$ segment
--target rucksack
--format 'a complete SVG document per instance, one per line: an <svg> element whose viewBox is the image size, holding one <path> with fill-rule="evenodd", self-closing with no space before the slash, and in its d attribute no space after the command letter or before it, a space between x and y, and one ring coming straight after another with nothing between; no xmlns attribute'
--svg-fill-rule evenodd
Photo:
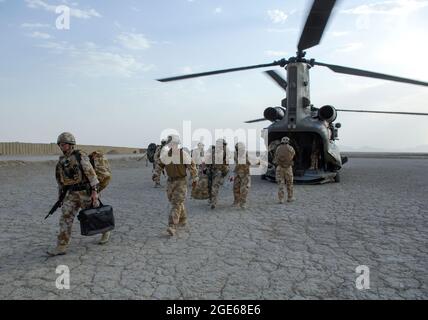
<svg viewBox="0 0 428 320"><path fill-rule="evenodd" d="M276 151L277 155L277 164L286 167L293 165L294 149L290 146L285 144L281 144L277 149Z"/></svg>
<svg viewBox="0 0 428 320"><path fill-rule="evenodd" d="M90 161L96 173L97 177L99 181L99 191L101 191L107 187L111 179L112 173L111 175L111 170L110 165L107 158L106 157L102 152L98 151L93 151L89 156Z"/></svg>
<svg viewBox="0 0 428 320"><path fill-rule="evenodd" d="M99 192L106 188L109 183L111 179L111 169L108 161L105 155L100 151L95 151L88 155L91 164L93 167L99 181ZM81 156L80 152L76 150L75 153L77 159L80 165L81 160ZM83 173L83 169L81 168L81 169Z"/></svg>
<svg viewBox="0 0 428 320"><path fill-rule="evenodd" d="M154 143L150 143L148 146L147 151L147 156L148 160L152 163L154 162L154 157L157 147L158 146Z"/></svg>

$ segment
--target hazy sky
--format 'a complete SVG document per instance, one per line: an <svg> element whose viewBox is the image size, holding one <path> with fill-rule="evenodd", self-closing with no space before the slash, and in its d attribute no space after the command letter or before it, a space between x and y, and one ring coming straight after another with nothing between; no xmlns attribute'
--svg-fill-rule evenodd
<svg viewBox="0 0 428 320"><path fill-rule="evenodd" d="M249 0L220 1L214 0L124 0L118 1L0 0L0 141L53 142L61 131L74 132L79 143L139 147L158 140L163 129L172 128L181 131L183 120L191 121L192 130L206 128L214 133L214 129L262 128L270 122L247 125L243 121L262 117L265 107L279 105L285 93L259 69L169 83L160 83L154 79L187 73L265 63L294 55L299 36L311 1ZM382 1L346 0L339 3L320 45L307 51L307 57L320 61L428 81L428 0L398 0ZM311 100L316 107L329 103L338 108L428 112L428 87L336 74L322 67L314 67L311 71ZM339 145L358 148L367 147L394 150L428 144L428 117L340 113L337 120L342 123ZM62 3L71 8L70 30L56 29L56 7Z"/></svg>

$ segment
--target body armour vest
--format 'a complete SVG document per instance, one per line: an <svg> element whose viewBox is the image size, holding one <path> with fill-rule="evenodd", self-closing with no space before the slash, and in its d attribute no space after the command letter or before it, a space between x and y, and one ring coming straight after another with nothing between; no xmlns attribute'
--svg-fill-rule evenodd
<svg viewBox="0 0 428 320"><path fill-rule="evenodd" d="M183 151L184 150L180 149L180 163L173 163L174 161L170 163L165 165L165 169L168 176L168 177L173 178L182 178L186 177L186 166L183 162ZM170 157L172 157L172 150L169 150L168 155Z"/></svg>
<svg viewBox="0 0 428 320"><path fill-rule="evenodd" d="M86 183L88 182L83 172L80 164L75 154L77 151L76 149L71 155L67 156L61 156L57 165L56 170L56 174L58 182L65 186Z"/></svg>

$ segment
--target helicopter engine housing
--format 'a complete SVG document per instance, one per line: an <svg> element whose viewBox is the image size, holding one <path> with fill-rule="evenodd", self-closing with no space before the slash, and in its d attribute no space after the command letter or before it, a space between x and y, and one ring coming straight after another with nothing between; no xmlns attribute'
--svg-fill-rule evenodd
<svg viewBox="0 0 428 320"><path fill-rule="evenodd" d="M336 110L333 106L327 105L325 105L319 109L318 115L321 120L326 121L330 123L336 120L337 115L337 111Z"/></svg>
<svg viewBox="0 0 428 320"><path fill-rule="evenodd" d="M281 120L284 118L285 114L285 108L281 107L269 107L265 109L263 114L265 119L266 119L272 122L276 121Z"/></svg>

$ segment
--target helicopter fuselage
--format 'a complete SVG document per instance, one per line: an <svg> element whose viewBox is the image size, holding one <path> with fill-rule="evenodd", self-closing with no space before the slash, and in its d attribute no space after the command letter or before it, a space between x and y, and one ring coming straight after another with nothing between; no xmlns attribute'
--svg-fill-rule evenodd
<svg viewBox="0 0 428 320"><path fill-rule="evenodd" d="M332 125L336 117L336 112L333 106L325 106L320 109L315 108L310 104L309 75L310 64L303 62L294 62L288 64L286 68L287 72L287 98L283 100L281 109L285 111L282 119L275 119L273 123L267 128L268 132L268 144L270 152L269 159L270 166L265 177L274 180L275 168L271 162L277 145L283 136L288 136L296 152L294 164L294 174L296 182L309 183L321 183L330 181L334 181L338 171L342 166L342 161L338 147L334 141L337 137L337 129Z"/></svg>

